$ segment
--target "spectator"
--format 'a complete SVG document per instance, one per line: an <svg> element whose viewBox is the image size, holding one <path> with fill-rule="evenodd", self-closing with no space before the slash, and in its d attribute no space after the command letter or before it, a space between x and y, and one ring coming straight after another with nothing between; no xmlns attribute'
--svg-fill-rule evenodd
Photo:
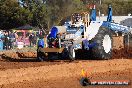
<svg viewBox="0 0 132 88"><path fill-rule="evenodd" d="M16 30L14 33L15 37L15 44L17 47L17 43L18 37Z"/></svg>
<svg viewBox="0 0 132 88"><path fill-rule="evenodd" d="M4 35L3 40L3 49L5 49L5 31L3 31L3 37Z"/></svg>
<svg viewBox="0 0 132 88"><path fill-rule="evenodd" d="M44 43L45 47L49 46L47 44L47 35L45 35L44 38Z"/></svg>
<svg viewBox="0 0 132 88"><path fill-rule="evenodd" d="M9 40L8 33L6 30L4 33L4 42L3 40L4 45L4 49L8 50L9 47L8 46L9 41L7 40Z"/></svg>
<svg viewBox="0 0 132 88"><path fill-rule="evenodd" d="M43 39L44 38L42 30L40 30L39 35L39 39Z"/></svg>
<svg viewBox="0 0 132 88"><path fill-rule="evenodd" d="M33 37L33 44L35 48L37 41L37 36L36 33Z"/></svg>
<svg viewBox="0 0 132 88"><path fill-rule="evenodd" d="M31 34L30 32L29 36L30 48L32 46L33 36L32 32Z"/></svg>
<svg viewBox="0 0 132 88"><path fill-rule="evenodd" d="M3 35L1 30L0 33L0 50L3 50Z"/></svg>
<svg viewBox="0 0 132 88"><path fill-rule="evenodd" d="M9 49L13 49L14 44L13 44L15 41L15 34L14 33L9 31Z"/></svg>

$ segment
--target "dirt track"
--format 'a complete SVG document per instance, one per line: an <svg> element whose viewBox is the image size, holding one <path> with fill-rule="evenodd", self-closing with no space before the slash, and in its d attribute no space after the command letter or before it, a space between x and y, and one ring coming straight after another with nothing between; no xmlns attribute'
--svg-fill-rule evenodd
<svg viewBox="0 0 132 88"><path fill-rule="evenodd" d="M131 54L132 56L132 50L123 49L122 45L118 44L117 39L119 42L123 42L120 38L116 38L114 45L116 43L119 45L113 51L113 59L109 60L78 60L71 62L68 60L59 60L43 62L37 62L35 56L36 58L36 50L30 48L30 49L17 50L0 52L0 55L2 59L0 59L0 88L69 88L84 88L80 85L79 81L81 77L81 70L83 69L88 72L87 73L90 79L93 80L128 80L132 81L132 59ZM109 86L89 86L85 88L88 88L114 88L132 88L132 87L131 83L130 85L119 85L113 86L115 85Z"/></svg>
<svg viewBox="0 0 132 88"><path fill-rule="evenodd" d="M2 88L19 88L17 87L24 88L46 88L68 88L66 87L75 88L80 88L79 79L81 78L80 73L81 75L81 69L83 69L87 70L88 76L93 80L97 80L95 79L102 80L114 80L112 79L119 80L132 80L132 76L131 78L132 72L132 60L124 59L112 59L114 60L98 61L90 61L92 60L84 61L78 61L78 63L73 63L75 62L61 64L57 65L58 64L45 66L45 62L43 65L41 62L41 66L37 67L33 66L25 68L15 69L8 69L4 71L0 71L1 75L0 76L0 84ZM123 86L131 88L132 87L130 84L129 86ZM40 64L38 63L33 63L36 64ZM97 86L100 88L103 88L101 87ZM93 87L95 86L90 86ZM114 85L113 87L115 87ZM62 87L59 87L60 86Z"/></svg>
<svg viewBox="0 0 132 88"><path fill-rule="evenodd" d="M27 62L24 62L20 60L20 62L14 62L0 61L0 74L1 72L0 78L0 82L1 88L44 88L81 88L81 86L79 82L81 71L83 69L87 71L88 75L91 79L92 80L128 80L132 81L132 59L121 59L103 60L79 60L71 62L67 61L69 60L64 61L56 60L58 61L50 62L35 62L34 63L35 59L32 59ZM126 86L112 86L112 88L123 87L126 88L131 88L132 86L130 85ZM111 88L110 86L96 86L98 88ZM95 88L95 86L91 86L90 87L94 88Z"/></svg>

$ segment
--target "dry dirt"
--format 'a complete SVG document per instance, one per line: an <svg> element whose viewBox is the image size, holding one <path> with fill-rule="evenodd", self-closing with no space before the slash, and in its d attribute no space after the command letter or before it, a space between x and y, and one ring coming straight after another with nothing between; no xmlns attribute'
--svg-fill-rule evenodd
<svg viewBox="0 0 132 88"><path fill-rule="evenodd" d="M88 72L87 73L88 77L92 80L128 80L132 81L132 59L131 54L132 56L132 50L130 49L125 49L123 48L125 47L118 43L123 41L122 40L121 38L115 38L114 42L116 42L114 44L118 44L118 48L114 45L113 46L115 47L113 51L113 59L109 60L78 60L71 62L67 60L59 60L43 62L37 62L36 59L36 53L35 49L30 49L32 48L20 50L19 49L6 51L0 52L1 59L0 60L0 88L84 88L80 85L79 81L81 78L81 70L83 69ZM85 87L88 88L132 88L131 84L127 85L101 85L92 85Z"/></svg>
<svg viewBox="0 0 132 88"><path fill-rule="evenodd" d="M2 69L0 72L0 82L1 88L41 88L80 88L81 86L79 82L79 81L81 77L81 70L83 69L88 72L87 73L91 80L128 80L132 81L132 60L126 59L115 59L111 60L94 61L90 60L84 61L79 61L68 63L59 64L49 65L44 65L46 64L36 67L36 66L17 69L7 69L3 71ZM115 85L117 86L112 85L114 86L96 86L97 88L108 87L108 88L115 87L113 88L118 87L131 88L132 86L130 85L123 86ZM89 87L95 88L95 86L91 86ZM62 63L60 62L55 62L58 63ZM35 63L33 64L37 64L39 63Z"/></svg>

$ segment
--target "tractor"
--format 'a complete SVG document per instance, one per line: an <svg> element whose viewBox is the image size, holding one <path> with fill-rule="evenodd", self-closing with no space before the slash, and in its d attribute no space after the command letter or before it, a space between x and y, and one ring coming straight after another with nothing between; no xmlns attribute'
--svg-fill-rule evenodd
<svg viewBox="0 0 132 88"><path fill-rule="evenodd" d="M131 33L131 27L124 26L116 23L112 22L112 8L110 4L108 7L108 12L107 21L97 21L96 18L96 12L95 5L92 9L90 15L88 12L76 13L72 14L71 19L71 21L67 22L62 26L56 26L52 27L47 37L47 42L47 47L44 47L44 44L46 44L42 39L38 41L37 58L37 59L42 61L47 59L64 58L68 58L71 60L75 60L77 54L76 53L77 50L84 50L88 51L93 58L104 59L110 59L112 56L113 38L112 39L113 34L117 34L117 35L121 33L121 35L126 36L128 37Z"/></svg>

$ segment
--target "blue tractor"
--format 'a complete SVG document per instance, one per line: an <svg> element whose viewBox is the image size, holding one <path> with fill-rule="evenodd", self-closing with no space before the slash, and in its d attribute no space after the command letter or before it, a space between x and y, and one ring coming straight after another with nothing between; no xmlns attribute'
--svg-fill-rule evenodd
<svg viewBox="0 0 132 88"><path fill-rule="evenodd" d="M53 58L55 57L55 53L58 57L65 58L70 58L71 60L75 60L76 56L76 50L87 50L93 58L104 59L110 59L112 56L112 47L113 42L112 35L117 33L121 33L123 35L127 35L131 32L131 28L126 26L125 26L112 22L112 8L110 5L108 8L108 12L107 21L97 21L96 18L96 10L97 9L93 8L90 15L88 12L76 13L72 14L71 19L71 21L67 22L62 26L56 26L52 27L49 34L47 38L47 47L38 47L37 51L38 53L37 59L42 60ZM41 46L43 45L38 45Z"/></svg>

